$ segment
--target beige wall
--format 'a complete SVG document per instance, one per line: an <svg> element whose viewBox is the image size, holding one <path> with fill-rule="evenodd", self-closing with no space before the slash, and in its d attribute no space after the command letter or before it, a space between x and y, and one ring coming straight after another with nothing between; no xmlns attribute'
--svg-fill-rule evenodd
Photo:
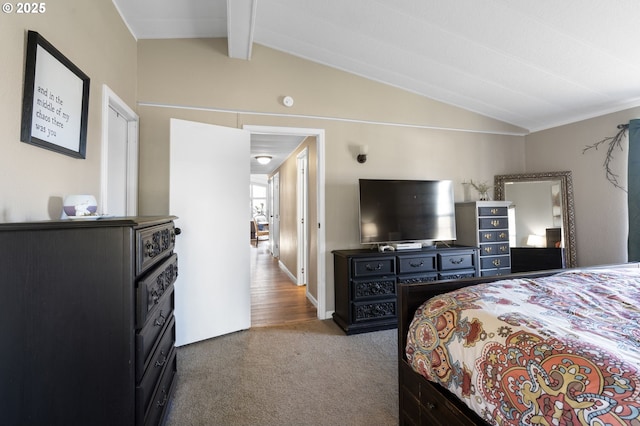
<svg viewBox="0 0 640 426"><path fill-rule="evenodd" d="M142 40L138 42L139 112L141 119L141 136L140 213L145 214L169 214L169 121L172 117L240 128L244 125L256 125L325 129L325 223L321 224L325 229L326 301L327 311L334 307L332 250L359 247L357 188L358 178L452 179L456 184L456 199L462 200L462 181L470 179L493 181L494 174L524 171L524 141L523 130L507 124L260 46L254 45L252 60L246 61L228 58L225 39L184 39L180 40ZM364 164L356 163L357 146L369 144L369 160ZM292 96L296 102L292 108L283 107L280 99L286 95Z"/></svg>
<svg viewBox="0 0 640 426"><path fill-rule="evenodd" d="M110 0L58 0L46 3L46 11L42 14L0 14L0 50L2 57L0 64L0 127L3 131L0 141L0 222L50 219L60 217L63 196L68 194L87 193L100 196L101 136L101 111L102 85L106 84L135 111L137 71L136 42L124 24ZM91 78L86 160L77 159L20 142L20 131L26 38L27 30L35 30Z"/></svg>
<svg viewBox="0 0 640 426"><path fill-rule="evenodd" d="M531 134L526 139L526 171L533 172L571 170L573 175L577 253L578 266L585 266L623 262L627 260L628 221L627 216L627 195L625 191L613 187L606 178L603 164L607 147L602 145L597 151L590 150L583 154L583 149L589 145L616 134L618 124L627 123L631 118L640 118L640 108L635 108ZM627 165L628 141L625 137L622 151L614 151L613 170L618 174L621 185L627 188Z"/></svg>

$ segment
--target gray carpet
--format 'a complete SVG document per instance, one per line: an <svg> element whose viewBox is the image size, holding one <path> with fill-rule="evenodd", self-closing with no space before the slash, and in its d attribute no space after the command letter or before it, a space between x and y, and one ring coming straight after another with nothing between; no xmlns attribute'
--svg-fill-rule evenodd
<svg viewBox="0 0 640 426"><path fill-rule="evenodd" d="M254 328L178 348L178 380L173 402L166 426L201 425L301 425L380 425L398 425L397 342L397 330L388 330L351 336L347 336L330 320L304 322L285 326Z"/></svg>

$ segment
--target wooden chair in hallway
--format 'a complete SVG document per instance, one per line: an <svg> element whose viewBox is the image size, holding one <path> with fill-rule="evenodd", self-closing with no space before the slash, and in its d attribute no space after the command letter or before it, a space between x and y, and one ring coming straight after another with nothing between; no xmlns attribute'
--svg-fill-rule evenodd
<svg viewBox="0 0 640 426"><path fill-rule="evenodd" d="M261 237L267 237L267 242L269 238L269 224L266 216L262 215L257 215L253 217L253 219L255 232L255 236L256 246L257 247Z"/></svg>

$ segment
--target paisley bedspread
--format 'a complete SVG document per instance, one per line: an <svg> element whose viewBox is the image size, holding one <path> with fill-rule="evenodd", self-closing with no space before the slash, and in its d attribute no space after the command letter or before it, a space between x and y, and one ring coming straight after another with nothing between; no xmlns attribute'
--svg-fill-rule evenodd
<svg viewBox="0 0 640 426"><path fill-rule="evenodd" d="M640 425L640 269L635 269L573 271L536 279L510 279L469 287L432 298L418 309L409 330L406 350L407 358L413 369L428 379L438 383L456 395L491 425Z"/></svg>

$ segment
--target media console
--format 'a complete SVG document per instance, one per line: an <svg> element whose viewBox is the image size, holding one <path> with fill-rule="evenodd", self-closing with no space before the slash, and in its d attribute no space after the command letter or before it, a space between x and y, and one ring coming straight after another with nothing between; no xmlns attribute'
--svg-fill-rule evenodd
<svg viewBox="0 0 640 426"><path fill-rule="evenodd" d="M392 251L380 252L376 249L333 250L334 263L335 308L333 319L347 335L393 328L397 328L397 294L396 287L398 283L421 283L449 279L456 279L479 276L478 257L478 248L469 246L454 246L444 248L432 247L416 250Z"/></svg>

